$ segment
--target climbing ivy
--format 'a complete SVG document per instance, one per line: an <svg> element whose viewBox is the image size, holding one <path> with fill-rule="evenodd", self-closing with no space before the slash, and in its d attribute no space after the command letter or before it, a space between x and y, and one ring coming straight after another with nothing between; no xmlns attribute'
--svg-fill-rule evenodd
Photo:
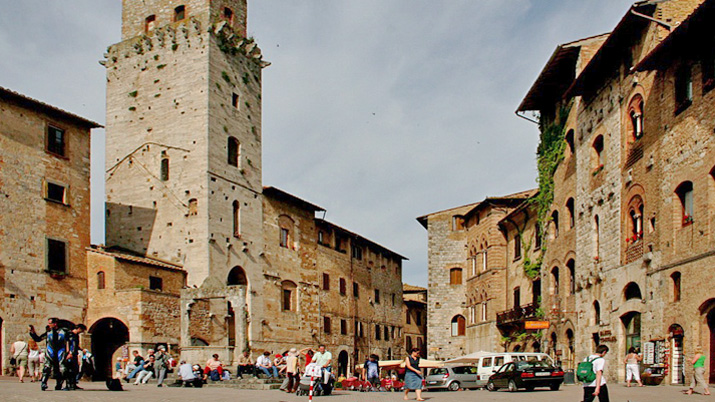
<svg viewBox="0 0 715 402"><path fill-rule="evenodd" d="M541 251L534 261L527 256L528 249L524 253L523 269L528 278L534 279L539 275L543 258L543 254L546 250L546 244L543 240L546 230L549 217L548 217L554 198L554 174L560 162L564 159L565 144L565 123L571 107L570 103L559 110L558 115L553 121L547 121L542 118L539 123L540 133L540 142L537 149L538 187L538 193L530 199L536 210L539 232L534 235L541 237ZM528 248L532 246L530 242Z"/></svg>

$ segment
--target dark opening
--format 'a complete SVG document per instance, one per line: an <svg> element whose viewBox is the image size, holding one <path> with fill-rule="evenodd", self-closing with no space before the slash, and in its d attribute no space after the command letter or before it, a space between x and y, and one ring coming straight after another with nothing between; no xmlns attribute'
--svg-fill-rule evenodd
<svg viewBox="0 0 715 402"><path fill-rule="evenodd" d="M324 317L323 321L324 333L329 334L331 333L331 321L330 317Z"/></svg>
<svg viewBox="0 0 715 402"><path fill-rule="evenodd" d="M64 204L65 202L65 192L66 188L60 185L48 182L47 185L47 198L48 200Z"/></svg>
<svg viewBox="0 0 715 402"><path fill-rule="evenodd" d="M325 273L323 273L323 290L327 291L330 290L330 279L329 274Z"/></svg>
<svg viewBox="0 0 715 402"><path fill-rule="evenodd" d="M642 299L642 296L641 291L638 285L634 282L630 282L630 283L626 285L624 292L625 298L626 300L637 299Z"/></svg>
<svg viewBox="0 0 715 402"><path fill-rule="evenodd" d="M229 165L233 166L238 167L239 163L240 144L238 140L234 137L228 137L228 144L227 161Z"/></svg>
<svg viewBox="0 0 715 402"><path fill-rule="evenodd" d="M57 127L49 126L47 131L48 135L47 140L47 150L52 153L61 156L65 156L65 131Z"/></svg>
<svg viewBox="0 0 715 402"><path fill-rule="evenodd" d="M185 19L185 7L186 6L182 5L177 7L174 10L174 21L180 21L184 19Z"/></svg>
<svg viewBox="0 0 715 402"><path fill-rule="evenodd" d="M62 241L50 239L47 239L47 268L49 272L66 273L67 271L67 256L66 243Z"/></svg>
<svg viewBox="0 0 715 402"><path fill-rule="evenodd" d="M102 381L113 377L112 376L113 354L123 345L129 341L129 332L127 326L122 322L115 318L103 318L95 323L90 330L92 350L95 360L95 371L92 377L94 381Z"/></svg>
<svg viewBox="0 0 715 402"><path fill-rule="evenodd" d="M245 272L240 266L236 266L229 272L227 280L227 286L243 285L247 285L247 280Z"/></svg>
<svg viewBox="0 0 715 402"><path fill-rule="evenodd" d="M162 291L163 289L163 282L162 278L153 276L149 276L149 289L152 290Z"/></svg>
<svg viewBox="0 0 715 402"><path fill-rule="evenodd" d="M169 179L169 159L167 158L162 158L161 162L160 177L162 181L168 181Z"/></svg>
<svg viewBox="0 0 715 402"><path fill-rule="evenodd" d="M97 289L101 290L104 289L105 289L105 273L102 271L101 271L97 273Z"/></svg>

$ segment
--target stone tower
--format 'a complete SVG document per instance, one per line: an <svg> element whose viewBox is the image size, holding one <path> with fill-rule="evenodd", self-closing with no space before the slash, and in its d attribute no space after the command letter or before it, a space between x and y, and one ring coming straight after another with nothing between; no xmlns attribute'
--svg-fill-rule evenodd
<svg viewBox="0 0 715 402"><path fill-rule="evenodd" d="M120 247L146 256L179 264L188 272L187 282L190 287L224 286L232 268L241 267L242 284L261 278L256 256L262 251L261 106L261 70L265 65L253 40L245 38L247 0L123 0L122 41L110 47L106 56L107 82L106 166L107 170L107 245Z"/></svg>

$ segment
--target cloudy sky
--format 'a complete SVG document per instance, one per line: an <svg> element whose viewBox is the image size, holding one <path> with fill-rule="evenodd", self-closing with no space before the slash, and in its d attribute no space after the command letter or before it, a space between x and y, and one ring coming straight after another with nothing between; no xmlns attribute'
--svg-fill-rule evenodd
<svg viewBox="0 0 715 402"><path fill-rule="evenodd" d="M249 0L249 33L255 37L271 66L263 71L263 185L276 186L328 209L326 219L356 232L411 259L404 264L404 282L426 286L427 235L415 218L424 214L480 200L489 195L501 195L535 187L535 151L538 135L536 126L515 116L513 112L558 44L612 30L632 2L622 0ZM105 71L98 63L107 46L120 40L121 0L0 0L0 85L103 123L105 119ZM104 132L96 129L92 139L92 242L103 243L104 155Z"/></svg>

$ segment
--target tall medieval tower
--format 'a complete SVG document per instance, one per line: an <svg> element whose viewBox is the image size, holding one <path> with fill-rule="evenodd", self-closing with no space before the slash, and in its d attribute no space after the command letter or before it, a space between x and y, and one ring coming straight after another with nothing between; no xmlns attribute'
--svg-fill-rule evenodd
<svg viewBox="0 0 715 402"><path fill-rule="evenodd" d="M247 0L123 0L122 41L110 47L106 55L107 83L106 163L107 219L107 244L182 266L187 273L187 288L182 294L182 346L189 348L194 342L191 328L200 317L190 312L194 303L209 303L208 309L226 320L215 333L215 339L203 340L214 345L237 346L238 352L247 341L250 285L259 286L263 279L260 255L263 249L261 146L261 71L266 64L252 38L246 38Z"/></svg>

